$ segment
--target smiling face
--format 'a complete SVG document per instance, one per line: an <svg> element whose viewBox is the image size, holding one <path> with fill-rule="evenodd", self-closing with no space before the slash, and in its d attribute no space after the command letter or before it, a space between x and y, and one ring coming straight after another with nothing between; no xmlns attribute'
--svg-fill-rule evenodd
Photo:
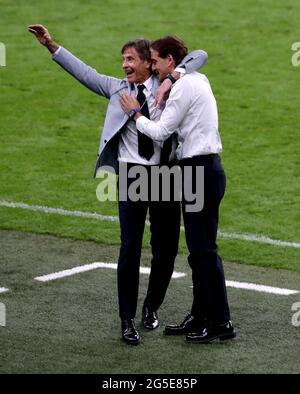
<svg viewBox="0 0 300 394"><path fill-rule="evenodd" d="M158 52L157 51L152 49L151 51L152 69L153 73L156 74L160 82L161 82L166 78L167 74L172 72L175 68L175 64L173 59L171 55L167 55L167 57L165 58L160 57Z"/></svg>
<svg viewBox="0 0 300 394"><path fill-rule="evenodd" d="M147 60L141 60L135 48L133 47L129 47L124 50L122 56L123 60L123 64L122 66L125 73L127 77L129 83L142 83L146 81L150 77L151 73L151 63Z"/></svg>

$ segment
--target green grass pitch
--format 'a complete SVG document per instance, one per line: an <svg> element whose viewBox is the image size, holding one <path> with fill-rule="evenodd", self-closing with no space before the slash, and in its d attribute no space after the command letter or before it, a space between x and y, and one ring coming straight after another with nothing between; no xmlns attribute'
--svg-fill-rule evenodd
<svg viewBox="0 0 300 394"><path fill-rule="evenodd" d="M221 207L220 230L227 233L254 234L284 241L299 242L299 87L300 68L292 65L292 43L300 41L299 24L300 12L295 0L236 1L153 1L145 3L134 0L44 1L0 0L0 41L6 45L6 67L0 67L0 200L111 215L118 215L116 203L99 203L95 193L99 181L92 177L107 101L84 88L54 63L46 49L40 46L26 28L31 23L41 23L47 27L55 40L102 73L123 78L120 49L126 40L138 37L154 39L167 34L177 34L186 42L190 50L201 48L208 52L209 59L202 71L208 76L218 103L221 136L224 150L222 157L227 176L227 192ZM194 372L299 372L297 347L300 330L291 325L291 305L298 297L271 296L230 289L229 294L237 327L241 332L239 340L233 345L188 349L191 363L175 364L172 370L164 370L166 357L181 360L186 351L185 344L177 338L169 341L162 337L162 332L144 335L144 342L136 351L139 357L135 359L134 351L119 344L119 325L116 308L112 314L109 305L116 302L115 272L93 272L42 286L32 281L33 276L91 262L91 255L95 260L116 259L119 242L119 228L118 223L60 216L0 207L1 250L0 287L9 287L11 292L0 294L0 302L7 304L8 326L0 328L2 356L0 372ZM259 280L261 273L266 271L266 284L299 289L300 256L299 249L219 237L219 248L230 277L240 280ZM161 314L164 322L182 317L190 303L189 278L173 281ZM187 271L185 242L182 234L177 270ZM145 231L143 265L149 264L149 233ZM145 357L151 346L162 350L155 359ZM27 251L26 242L34 249L45 246L45 257L39 255L37 250ZM110 323L104 333L101 319L102 314ZM141 280L141 298L146 286L146 278ZM126 370L127 357L132 357L133 364ZM46 234L62 237L55 241ZM45 234L37 236L28 233Z"/></svg>

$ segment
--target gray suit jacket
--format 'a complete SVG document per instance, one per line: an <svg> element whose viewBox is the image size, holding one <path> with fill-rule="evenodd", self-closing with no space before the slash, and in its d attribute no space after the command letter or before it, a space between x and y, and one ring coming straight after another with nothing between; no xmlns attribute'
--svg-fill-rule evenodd
<svg viewBox="0 0 300 394"><path fill-rule="evenodd" d="M120 103L120 95L126 91L131 95L135 94L134 86L128 83L127 78L120 79L98 73L97 71L84 63L63 47L60 50L52 55L53 60L85 86L94 92L109 99L103 130L101 135L95 171L94 175L96 175L98 168L105 166L110 166L114 168L116 173L118 173L118 144L121 131L129 116L123 112ZM196 50L187 55L179 66L185 68L187 73L195 71L204 65L208 57L205 51L200 50ZM154 81L152 91L154 96L159 84L159 82L155 76L152 77Z"/></svg>

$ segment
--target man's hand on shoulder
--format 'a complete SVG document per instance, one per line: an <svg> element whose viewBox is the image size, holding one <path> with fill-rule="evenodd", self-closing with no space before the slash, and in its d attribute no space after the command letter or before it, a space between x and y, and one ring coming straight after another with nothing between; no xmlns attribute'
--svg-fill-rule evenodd
<svg viewBox="0 0 300 394"><path fill-rule="evenodd" d="M48 31L47 28L42 25L38 24L28 25L28 31L35 35L37 39L43 46L47 47L50 52L53 53L60 47L53 41L51 36Z"/></svg>
<svg viewBox="0 0 300 394"><path fill-rule="evenodd" d="M185 73L180 73L181 70L185 71L184 69L180 68L176 68L176 69L172 71L172 73L168 75L158 88L156 92L155 101L155 107L160 108L163 103L164 102L168 99L173 83L174 83Z"/></svg>
<svg viewBox="0 0 300 394"><path fill-rule="evenodd" d="M167 100L172 86L172 83L170 79L166 78L159 87L156 92L155 102L155 106L159 108L161 107L162 102Z"/></svg>

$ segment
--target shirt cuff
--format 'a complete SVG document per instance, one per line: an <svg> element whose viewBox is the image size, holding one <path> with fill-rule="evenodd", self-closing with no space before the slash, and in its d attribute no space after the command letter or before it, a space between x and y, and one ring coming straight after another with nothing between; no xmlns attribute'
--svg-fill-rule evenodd
<svg viewBox="0 0 300 394"><path fill-rule="evenodd" d="M57 50L52 54L52 57L54 57L58 56L59 52L60 52L62 47L60 45Z"/></svg>
<svg viewBox="0 0 300 394"><path fill-rule="evenodd" d="M144 131L143 130L145 126L146 126L149 121L149 119L148 118L144 116L140 116L136 121L136 127L140 132L144 134Z"/></svg>
<svg viewBox="0 0 300 394"><path fill-rule="evenodd" d="M186 73L186 69L182 67L176 67L174 71L178 72L179 74L180 72L180 77L184 76Z"/></svg>

